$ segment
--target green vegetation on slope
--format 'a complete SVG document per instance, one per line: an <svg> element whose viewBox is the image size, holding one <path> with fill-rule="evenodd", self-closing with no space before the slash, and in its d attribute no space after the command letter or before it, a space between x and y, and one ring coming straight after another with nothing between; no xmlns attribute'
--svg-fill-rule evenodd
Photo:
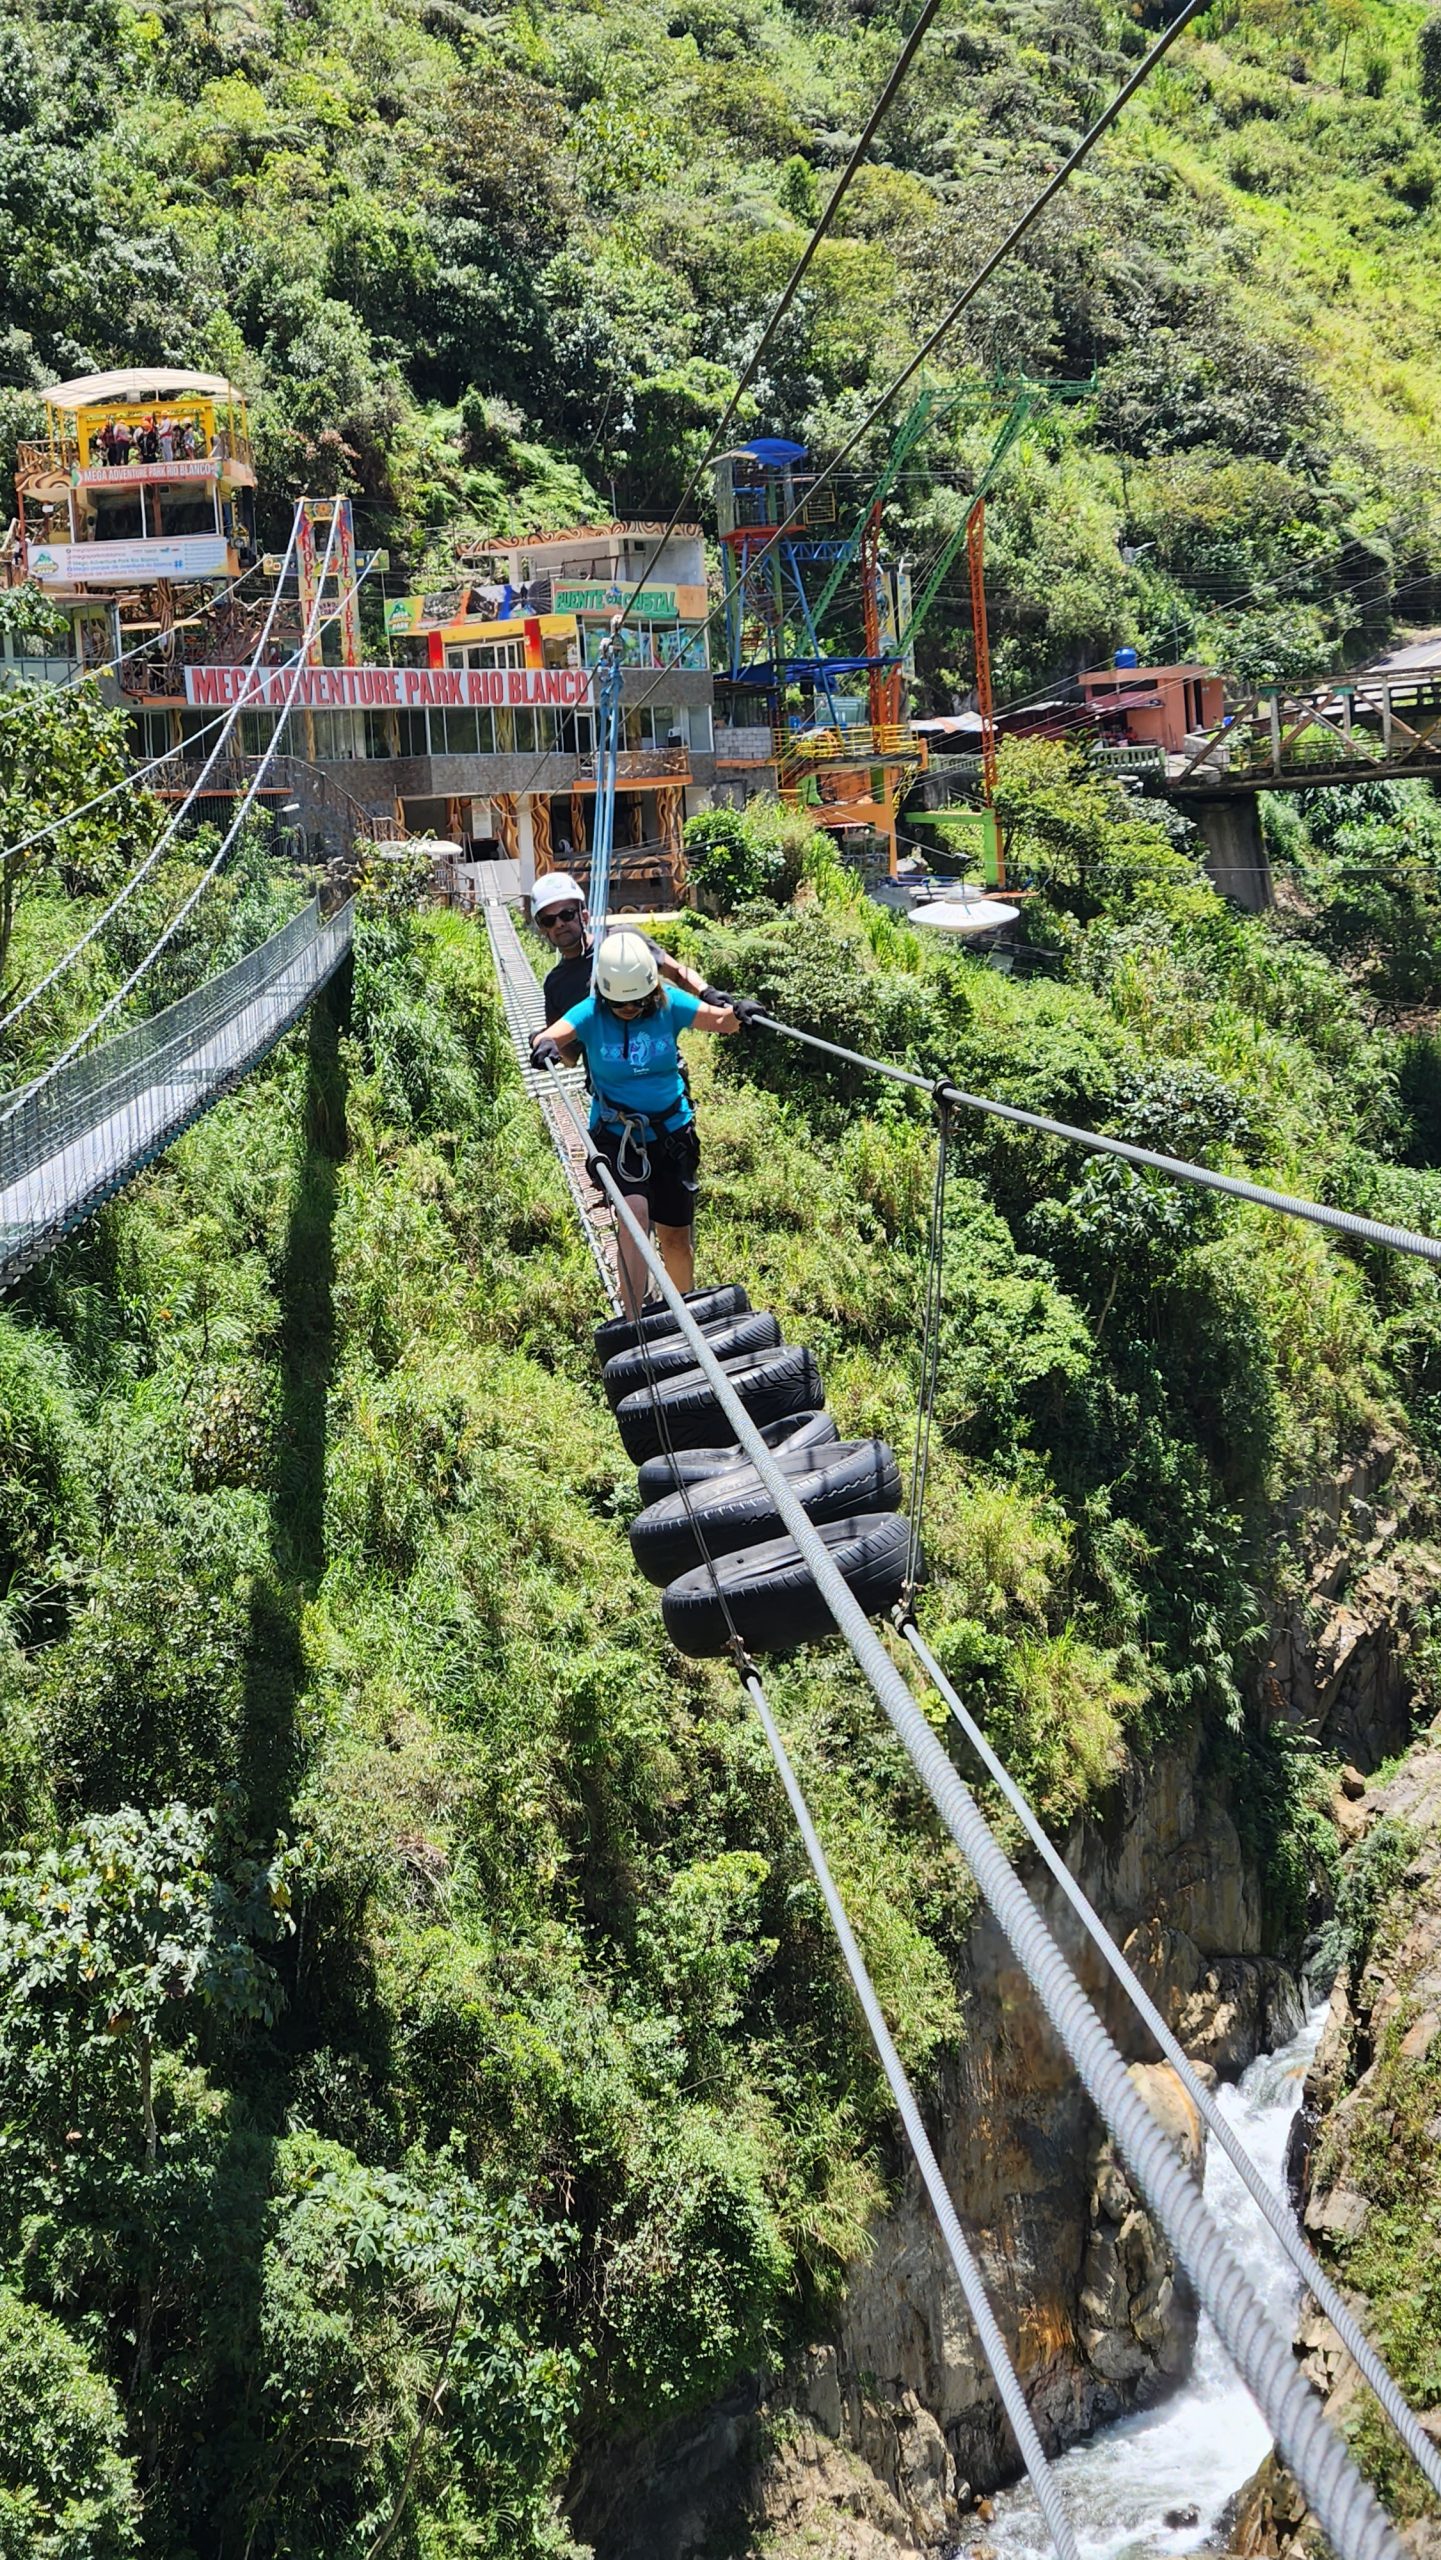
<svg viewBox="0 0 1441 2560"><path fill-rule="evenodd" d="M411 911L395 885L370 899L349 990L23 1287L0 1322L0 1545L4 1588L0 2262L8 2369L54 2368L54 2445L41 2456L0 2413L0 2490L47 2529L57 2560L134 2550L437 2554L565 2550L556 2497L572 2457L698 2404L820 2323L891 2174L886 2110L762 1745L729 1674L674 1657L623 1539L632 1486L589 1354L595 1283L555 1165L513 1071L475 924ZM1428 1269L1373 1270L1315 1233L1188 1199L979 1122L957 1132L940 1443L928 1511L929 1631L1054 1823L1104 1794L1121 1760L1200 1714L1221 1769L1258 1748L1245 1701L1273 1495L1324 1470L1437 1363L1441 1307ZM1006 757L1018 851L1053 883L1037 924L1071 955L1065 981L1017 985L897 929L811 844L797 897L674 930L785 1013L1052 1111L1355 1199L1435 1180L1388 1166L1401 1121L1390 1057L1325 957L1223 908L1164 831L1039 748ZM908 1441L932 1146L923 1111L762 1040L697 1057L710 1186L702 1253L816 1346L840 1425ZM773 1694L904 2055L924 2086L963 2032L969 1890L842 1657L823 1647L776 1668ZM1252 1830L1277 1838L1278 1928L1299 1925L1307 1887L1286 1832L1310 1801L1306 1761L1271 1755ZM94 2543L64 2518L90 2500Z"/></svg>
<svg viewBox="0 0 1441 2560"><path fill-rule="evenodd" d="M562 9L540 0L483 18L438 1L397 11L370 0L18 1L0 33L0 182L8 251L0 329L0 447L35 423L33 385L95 365L151 358L224 365L254 397L264 496L274 524L293 491L348 488L406 566L439 570L457 538L668 504L705 439L895 54L901 17L846 0L628 0ZM1129 639L1167 655L1220 645L1241 674L1299 674L1387 627L1392 586L1424 610L1436 530L1438 149L1417 67L1423 12L1407 0L1216 0L1016 263L996 276L940 358L937 387L982 386L998 364L1096 382L1092 400L1038 417L1010 466L992 529L995 642L1003 688L1027 686ZM750 406L756 420L832 449L1148 42L1149 26L1110 0L969 0L930 36L771 354ZM960 511L1001 413L982 397L923 449L891 512L922 575ZM926 632L923 681L943 700L968 673L968 616L958 580ZM1215 600L1256 590L1243 613L1213 627Z"/></svg>

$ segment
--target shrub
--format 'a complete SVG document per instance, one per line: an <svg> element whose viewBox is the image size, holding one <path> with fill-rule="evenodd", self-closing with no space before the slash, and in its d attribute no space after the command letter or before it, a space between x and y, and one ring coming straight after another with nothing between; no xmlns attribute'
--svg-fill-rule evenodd
<svg viewBox="0 0 1441 2560"><path fill-rule="evenodd" d="M704 900L722 915L730 915L736 907L779 887L781 868L775 849L761 842L742 813L725 807L699 813L686 823L683 846L692 883Z"/></svg>
<svg viewBox="0 0 1441 2560"><path fill-rule="evenodd" d="M57 2320L23 2299L7 2285L0 2285L0 2560L126 2560L139 2549L139 2501L131 2465L122 2452L123 2418L116 2395Z"/></svg>

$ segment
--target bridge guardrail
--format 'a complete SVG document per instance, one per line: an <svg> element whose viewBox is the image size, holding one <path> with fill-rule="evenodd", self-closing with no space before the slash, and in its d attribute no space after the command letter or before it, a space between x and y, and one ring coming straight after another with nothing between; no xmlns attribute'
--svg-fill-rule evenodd
<svg viewBox="0 0 1441 2560"><path fill-rule="evenodd" d="M266 942L160 1013L130 1025L22 1093L0 1100L0 1285L14 1279L85 1215L130 1179L266 1054L343 959L352 941L353 905L349 902L327 920L314 900Z"/></svg>

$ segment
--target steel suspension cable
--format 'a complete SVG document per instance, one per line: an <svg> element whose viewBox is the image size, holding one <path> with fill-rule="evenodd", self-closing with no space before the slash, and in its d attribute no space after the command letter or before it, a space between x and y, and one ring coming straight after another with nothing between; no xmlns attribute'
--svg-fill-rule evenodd
<svg viewBox="0 0 1441 2560"><path fill-rule="evenodd" d="M943 1266L950 1105L943 1099L938 1104L936 1150L926 1272L918 1403L908 1511L910 1529L904 1590L909 1605L914 1595L920 1563L924 1504L928 1475L932 1421L939 1376L940 1332L944 1301Z"/></svg>
<svg viewBox="0 0 1441 2560"><path fill-rule="evenodd" d="M741 1676L764 1732L913 2156L1004 2411L1060 2560L1080 2560L1074 2534L978 2265L966 2237L828 1864L804 1795L795 1776L755 1665L742 1663Z"/></svg>
<svg viewBox="0 0 1441 2560"><path fill-rule="evenodd" d="M244 706L244 686L240 697L211 729L218 725L221 732L204 760L196 778L160 830L153 846L111 901L41 979L0 1019L0 1035L9 1030L61 976L106 927L152 870L196 800L232 734ZM285 569L295 549L301 518L298 505L275 593L246 672L246 683L255 674L274 627ZM146 774L168 759L160 758L62 819L56 820L8 851L13 854L67 824L121 789L137 787ZM306 643L302 644L294 662L302 661Z"/></svg>
<svg viewBox="0 0 1441 2560"><path fill-rule="evenodd" d="M707 448L692 469L670 518L635 581L637 593L646 585L704 471L723 453L727 436L745 394L789 309L863 162L883 118L894 101L920 45L939 10L943 0L926 0L897 58L827 202L763 328ZM626 604L614 629L622 631L634 608L634 598Z"/></svg>
<svg viewBox="0 0 1441 2560"><path fill-rule="evenodd" d="M1179 1181L1332 1230L1362 1242L1373 1243L1441 1265L1441 1240L1341 1209L1313 1202L1091 1130L1082 1129L959 1087L946 1078L935 1079L855 1051L761 1013L755 1021L787 1039L963 1109L1071 1143Z"/></svg>
<svg viewBox="0 0 1441 2560"><path fill-rule="evenodd" d="M603 1161L594 1160L595 1178L630 1233L741 1446L746 1450L834 1619L1060 2040L1215 2327L1340 2560L1401 2560L1401 2546L1383 2511L1295 2365L1290 2342L1276 2327L1216 2225L1195 2180L1172 2149L995 1837L786 1479ZM581 1128L569 1096L557 1086L558 1098Z"/></svg>
<svg viewBox="0 0 1441 2560"><path fill-rule="evenodd" d="M817 492L841 469L896 399L922 369L967 308L1108 131L1187 26L1212 0L1185 0L1182 7L1106 107L966 285L916 354L878 397L832 459L809 481L804 499L772 529L748 560L748 575L758 569L800 522ZM648 704L672 669L663 667L631 708L638 710ZM723 596L700 628L707 633L726 608ZM539 760L525 789L530 790L543 758Z"/></svg>
<svg viewBox="0 0 1441 2560"><path fill-rule="evenodd" d="M79 682L114 674L122 666L156 646L153 634L111 658L78 666L59 689L66 692ZM171 624L169 628L177 631L195 627L210 615L239 588L262 569L264 560L258 559L228 582L202 606Z"/></svg>
<svg viewBox="0 0 1441 2560"><path fill-rule="evenodd" d="M793 1772L758 1673L745 1648L684 1468L677 1467L669 1414L658 1384L642 1303L634 1321L651 1404L664 1454L671 1460L687 1522L728 1632L732 1658L760 1719L912 2153L928 2195L1005 2415L1061 2560L1081 2560L1072 2530L980 2271L963 2230L825 1856L805 1799Z"/></svg>
<svg viewBox="0 0 1441 2560"><path fill-rule="evenodd" d="M286 696L271 736L248 783L236 813L212 860L152 945L127 978L65 1050L13 1099L8 1110L0 1114L0 1129L88 1043L147 974L219 870L242 827L277 752L297 695L306 654L323 612L323 592L338 529L338 516L333 515L325 552L317 580L317 590L302 637L300 649L291 668ZM353 583L357 590L363 582L364 573Z"/></svg>
<svg viewBox="0 0 1441 2560"><path fill-rule="evenodd" d="M919 1631L908 1604L897 1612L898 1629L949 1709L957 1725L1017 1817L1096 1948L1181 2081L1207 2127L1231 2162L1305 2285L1315 2297L1411 2455L1434 2488L1441 2493L1441 2451L1426 2434L1343 2297L1316 2260L1284 2196L1264 2177L1095 1909Z"/></svg>

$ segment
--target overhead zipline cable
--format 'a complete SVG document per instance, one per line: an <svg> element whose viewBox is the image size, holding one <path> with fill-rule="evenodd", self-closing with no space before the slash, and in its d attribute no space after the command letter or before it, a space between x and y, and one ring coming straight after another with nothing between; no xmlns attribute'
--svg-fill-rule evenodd
<svg viewBox="0 0 1441 2560"><path fill-rule="evenodd" d="M637 593L646 585L705 469L724 452L725 441L741 403L863 163L882 120L893 103L921 43L942 4L942 0L925 0L831 195L764 326L706 450L693 467L671 515L635 582ZM613 632L622 632L635 606L632 598L612 625Z"/></svg>
<svg viewBox="0 0 1441 2560"><path fill-rule="evenodd" d="M606 1165L597 1157L593 1175L629 1232L739 1442L751 1461L845 1640L957 1847L1151 2210L1165 2233L1340 2560L1400 2560L1401 2547L1380 2505L1324 2416L1315 2394L1296 2368L1289 2339L1273 2323L1214 2221L1195 2180L1160 2129L1016 1874L791 1487ZM568 1094L557 1084L561 1104L584 1133Z"/></svg>
<svg viewBox="0 0 1441 2560"><path fill-rule="evenodd" d="M1211 4L1211 0L1187 0L1100 115L971 278L922 345L871 406L833 458L808 482L805 498L758 545L747 566L751 573L762 564L801 520L813 498L851 456L901 392L915 378L967 308L1108 131L1187 26ZM648 703L672 670L664 666L631 708L638 711ZM700 628L708 632L727 606L724 596Z"/></svg>
<svg viewBox="0 0 1441 2560"><path fill-rule="evenodd" d="M635 582L635 595L639 596L672 534L705 469L724 450L724 442L744 396L794 299L864 160L884 115L893 103L921 43L943 1L927 0L908 35L822 214L817 218L803 249L762 330L705 453L693 467L662 534L653 547ZM633 596L611 620L610 637L618 640L636 607ZM550 752L546 750L538 759L516 799L527 798ZM588 901L592 915L604 922L593 895ZM716 615L712 613L701 628L708 631Z"/></svg>

